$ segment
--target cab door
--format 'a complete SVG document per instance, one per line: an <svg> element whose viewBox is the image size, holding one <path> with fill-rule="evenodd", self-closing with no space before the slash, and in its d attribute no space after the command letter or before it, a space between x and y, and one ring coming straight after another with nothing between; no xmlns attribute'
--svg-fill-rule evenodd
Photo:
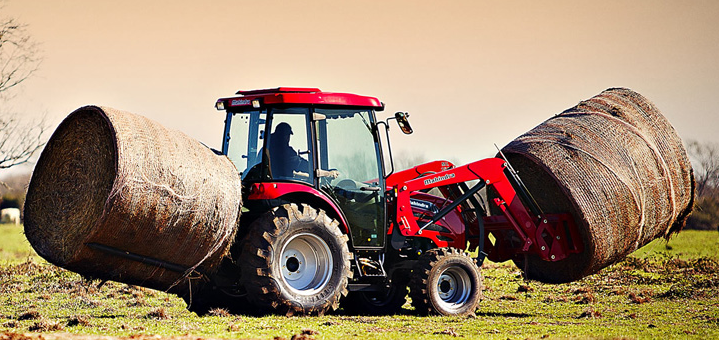
<svg viewBox="0 0 719 340"><path fill-rule="evenodd" d="M373 114L367 110L358 110L316 109L315 113L323 117L315 122L318 151L319 170L334 171L337 177L325 176L319 178L320 189L336 200L346 217L351 229L353 242L356 247L383 247L385 240L384 226L385 212L383 192L384 182L381 172L379 149L373 133Z"/></svg>

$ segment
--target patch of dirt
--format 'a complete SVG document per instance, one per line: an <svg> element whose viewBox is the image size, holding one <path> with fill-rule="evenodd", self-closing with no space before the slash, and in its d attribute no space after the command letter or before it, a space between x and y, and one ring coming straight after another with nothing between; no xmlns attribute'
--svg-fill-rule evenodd
<svg viewBox="0 0 719 340"><path fill-rule="evenodd" d="M15 320L11 320L2 324L3 327L10 328L16 328L18 326L18 322Z"/></svg>
<svg viewBox="0 0 719 340"><path fill-rule="evenodd" d="M320 333L316 331L311 329L304 329L298 334L293 335L290 340L314 340L316 339L312 336L314 335L318 335ZM275 339L279 339L276 336Z"/></svg>
<svg viewBox="0 0 719 340"><path fill-rule="evenodd" d="M624 270L639 270L651 273L667 274L670 275L679 273L686 274L713 274L719 272L719 262L713 258L703 257L687 261L678 258L666 257L654 259L627 257L625 260L617 264L617 269Z"/></svg>
<svg viewBox="0 0 719 340"><path fill-rule="evenodd" d="M519 286L517 290L518 293L527 292L531 292L535 290L530 286L528 285L519 285Z"/></svg>
<svg viewBox="0 0 719 340"><path fill-rule="evenodd" d="M39 320L29 327L28 330L32 332L54 332L63 330L65 327L58 322L46 320Z"/></svg>
<svg viewBox="0 0 719 340"><path fill-rule="evenodd" d="M40 318L41 317L40 313L34 310L30 310L21 314L16 318L19 320L35 320Z"/></svg>
<svg viewBox="0 0 719 340"><path fill-rule="evenodd" d="M214 308L209 310L208 315L210 316L227 317L231 316L231 314L227 309L221 308Z"/></svg>
<svg viewBox="0 0 719 340"><path fill-rule="evenodd" d="M439 332L435 332L432 334L439 335L448 335L453 337L457 337L460 336L459 333L457 333L455 329L451 328L449 328Z"/></svg>
<svg viewBox="0 0 719 340"><path fill-rule="evenodd" d="M652 301L653 292L649 291L643 291L636 293L631 291L628 295L630 302L636 304L640 304L647 303Z"/></svg>
<svg viewBox="0 0 719 340"><path fill-rule="evenodd" d="M0 340L43 340L45 339L42 335L38 334L21 334L9 332L2 332L4 333L0 333Z"/></svg>
<svg viewBox="0 0 719 340"><path fill-rule="evenodd" d="M68 327L83 326L89 326L89 318L86 316L81 315L79 316L73 316L68 319L67 324Z"/></svg>
<svg viewBox="0 0 719 340"><path fill-rule="evenodd" d="M601 318L602 316L602 314L598 311L597 311L592 308L588 308L580 314L577 318L581 319L582 318L593 318L591 319L597 318Z"/></svg>
<svg viewBox="0 0 719 340"><path fill-rule="evenodd" d="M350 321L358 323L367 324L373 324L377 323L377 320L371 318L361 317L341 317L340 319L343 321Z"/></svg>
<svg viewBox="0 0 719 340"><path fill-rule="evenodd" d="M578 304L592 304L596 302L597 298L591 293L584 293L574 297L572 300L573 301Z"/></svg>
<svg viewBox="0 0 719 340"><path fill-rule="evenodd" d="M147 314L146 318L150 319L161 320L170 319L169 315L165 309L165 308L160 307L155 309L154 309Z"/></svg>
<svg viewBox="0 0 719 340"><path fill-rule="evenodd" d="M559 296L551 294L542 301L546 303L561 302L568 302L569 300L567 297L563 296Z"/></svg>

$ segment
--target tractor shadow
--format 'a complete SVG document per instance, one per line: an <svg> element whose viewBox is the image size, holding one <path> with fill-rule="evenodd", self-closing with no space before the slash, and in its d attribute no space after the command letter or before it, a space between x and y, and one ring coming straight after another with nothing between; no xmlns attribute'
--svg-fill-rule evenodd
<svg viewBox="0 0 719 340"><path fill-rule="evenodd" d="M524 318L531 317L532 315L524 313L502 312L477 312L475 315L479 317L505 317Z"/></svg>

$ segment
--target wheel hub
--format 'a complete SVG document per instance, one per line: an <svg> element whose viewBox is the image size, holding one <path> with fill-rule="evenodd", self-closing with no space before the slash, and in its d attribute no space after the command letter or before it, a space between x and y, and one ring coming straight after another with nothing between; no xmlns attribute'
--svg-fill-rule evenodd
<svg viewBox="0 0 719 340"><path fill-rule="evenodd" d="M281 260L282 266L281 270L282 274L282 279L289 287L293 291L298 294L305 295L315 294L325 287L331 276L333 265L332 256L329 248L326 242L316 235L307 233L303 233L295 235L288 240L282 250Z"/></svg>
<svg viewBox="0 0 719 340"><path fill-rule="evenodd" d="M293 257L288 258L285 265L286 267L289 272L297 272L299 268L301 263L297 258L298 257L293 256Z"/></svg>
<svg viewBox="0 0 719 340"><path fill-rule="evenodd" d="M446 275L444 275L440 278L438 286L440 294L441 295L442 295L444 300L447 297L451 296L455 288L456 283L455 285L454 279L450 276Z"/></svg>
<svg viewBox="0 0 719 340"><path fill-rule="evenodd" d="M445 270L439 277L436 285L437 287L437 294L445 308L450 309L457 309L462 307L469 299L472 292L472 287L471 280L468 273L461 268L457 267L453 267Z"/></svg>

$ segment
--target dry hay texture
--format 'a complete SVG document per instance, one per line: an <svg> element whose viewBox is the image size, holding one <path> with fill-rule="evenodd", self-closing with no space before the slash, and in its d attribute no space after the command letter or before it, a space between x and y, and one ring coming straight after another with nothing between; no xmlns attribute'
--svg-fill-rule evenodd
<svg viewBox="0 0 719 340"><path fill-rule="evenodd" d="M224 156L219 156L206 146L178 131L169 130L157 123L144 117L106 107L86 106L71 113L57 128L40 156L31 180L25 206L25 234L36 252L51 263L93 278L106 279L181 293L187 292L190 270L178 272L89 248L86 244L95 243L205 272L215 270L233 240L240 214L241 200L241 181L234 165Z"/></svg>
<svg viewBox="0 0 719 340"><path fill-rule="evenodd" d="M553 117L517 138L502 149L545 213L571 212L579 228L585 247L584 252L557 262L547 262L530 255L527 264L517 261L520 268L526 268L528 277L542 281L555 283L572 281L593 273L620 260L638 248L659 237L667 237L681 229L693 206L694 188L693 172L686 151L678 134L653 103L634 91L622 88L612 88Z"/></svg>

